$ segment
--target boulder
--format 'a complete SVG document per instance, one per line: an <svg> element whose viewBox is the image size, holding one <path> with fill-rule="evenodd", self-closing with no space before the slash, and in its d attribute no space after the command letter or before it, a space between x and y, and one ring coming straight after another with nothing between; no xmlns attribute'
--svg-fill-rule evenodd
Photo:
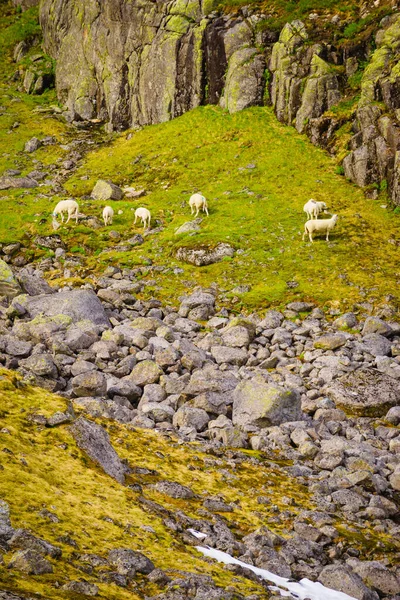
<svg viewBox="0 0 400 600"><path fill-rule="evenodd" d="M90 583L84 580L78 581L70 581L63 585L61 589L68 592L72 592L76 594L87 596L97 596L99 591L98 586Z"/></svg>
<svg viewBox="0 0 400 600"><path fill-rule="evenodd" d="M218 345L211 348L211 353L216 362L219 364L225 363L239 366L243 365L247 362L248 358L248 354L246 350L242 348L238 348Z"/></svg>
<svg viewBox="0 0 400 600"><path fill-rule="evenodd" d="M99 425L80 416L71 426L70 430L79 448L82 450L110 476L120 483L124 484L127 468L121 461L116 452L111 444L108 433Z"/></svg>
<svg viewBox="0 0 400 600"><path fill-rule="evenodd" d="M333 381L326 390L326 395L334 401L337 407L343 409L346 413L350 415L370 417L381 417L385 415L390 408L400 404L400 389L397 381L389 376L370 368L355 371Z"/></svg>
<svg viewBox="0 0 400 600"><path fill-rule="evenodd" d="M96 295L92 290L84 289L76 289L69 291L63 291L56 294L47 294L25 298L20 302L32 317L39 315L51 316L60 315L65 315L71 317L74 322L88 320L97 325L109 328L110 323L102 305Z"/></svg>
<svg viewBox="0 0 400 600"><path fill-rule="evenodd" d="M6 542L11 538L15 531L13 527L11 526L9 505L5 501L0 499L0 544Z"/></svg>
<svg viewBox="0 0 400 600"><path fill-rule="evenodd" d="M193 427L197 431L203 431L206 427L210 419L209 415L207 413L204 409L191 407L186 404L180 407L173 417L173 425L180 428L183 427Z"/></svg>
<svg viewBox="0 0 400 600"><path fill-rule="evenodd" d="M321 336L314 341L314 347L319 348L325 350L334 350L346 344L347 339L345 335L339 333L337 334L326 334Z"/></svg>
<svg viewBox="0 0 400 600"><path fill-rule="evenodd" d="M50 286L43 278L36 275L29 274L27 271L21 271L17 277L18 281L22 288L24 292L30 296L36 296L42 294L50 294L55 292L56 290L50 287Z"/></svg>
<svg viewBox="0 0 400 600"><path fill-rule="evenodd" d="M233 257L235 252L233 247L226 243L221 243L214 247L209 247L203 246L198 248L184 247L177 248L176 256L181 261L198 266L203 266L219 262L226 257Z"/></svg>
<svg viewBox="0 0 400 600"><path fill-rule="evenodd" d="M391 351L391 344L388 339L384 336L380 334L376 333L366 334L362 339L362 342L364 349L375 357L386 356L390 355Z"/></svg>
<svg viewBox="0 0 400 600"><path fill-rule="evenodd" d="M38 138L34 137L28 141L26 142L24 147L24 151L28 153L31 153L35 151L40 147L42 146L42 143Z"/></svg>
<svg viewBox="0 0 400 600"><path fill-rule="evenodd" d="M76 397L92 397L105 396L107 389L106 377L100 371L90 370L74 377L71 381L72 389Z"/></svg>
<svg viewBox="0 0 400 600"><path fill-rule="evenodd" d="M12 188L15 189L34 188L38 186L38 182L34 179L30 177L20 177L2 176L0 179L0 190L4 190Z"/></svg>
<svg viewBox="0 0 400 600"><path fill-rule="evenodd" d="M134 366L131 373L128 377L135 385L142 387L149 384L157 383L160 377L163 373L162 369L160 368L158 364L150 360L145 360L140 362Z"/></svg>
<svg viewBox="0 0 400 600"><path fill-rule="evenodd" d="M392 331L392 327L384 321L377 317L371 316L366 318L362 331L363 336L370 334L379 334L385 336L389 336Z"/></svg>
<svg viewBox="0 0 400 600"><path fill-rule="evenodd" d="M6 262L0 259L0 296L5 296L9 298L12 298L20 294L22 290L19 284L15 278L12 271Z"/></svg>
<svg viewBox="0 0 400 600"><path fill-rule="evenodd" d="M110 199L115 200L119 200L123 198L123 191L119 187L112 183L107 181L102 180L98 180L96 184L91 193L91 197L96 200L108 200Z"/></svg>
<svg viewBox="0 0 400 600"><path fill-rule="evenodd" d="M44 558L41 553L31 549L28 549L19 551L12 555L7 567L10 569L15 569L29 575L40 575L53 572L53 568L50 562Z"/></svg>
<svg viewBox="0 0 400 600"><path fill-rule="evenodd" d="M319 576L319 581L327 587L344 593L358 600L379 600L379 596L374 592L368 589L359 576L351 570L351 568L345 565L327 565L321 572Z"/></svg>
<svg viewBox="0 0 400 600"><path fill-rule="evenodd" d="M232 418L233 424L243 427L267 427L273 425L278 425L284 422L300 420L302 418L300 396L296 391L286 389L275 384L268 384L261 378L254 378L250 380L244 380L238 384L233 395L233 411Z"/></svg>
<svg viewBox="0 0 400 600"><path fill-rule="evenodd" d="M120 548L112 549L108 554L108 561L112 566L116 567L118 573L127 576L129 580L135 576L136 572L147 575L155 569L155 566L151 560L142 553L130 549Z"/></svg>
<svg viewBox="0 0 400 600"><path fill-rule="evenodd" d="M180 484L176 482L164 480L156 483L152 487L160 493L175 499L191 499L195 498L195 493L188 487Z"/></svg>

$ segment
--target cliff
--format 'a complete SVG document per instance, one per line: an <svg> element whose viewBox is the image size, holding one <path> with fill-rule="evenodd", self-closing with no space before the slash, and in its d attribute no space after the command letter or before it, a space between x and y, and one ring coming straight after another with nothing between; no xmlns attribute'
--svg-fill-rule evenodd
<svg viewBox="0 0 400 600"><path fill-rule="evenodd" d="M347 177L361 187L369 186L368 195L376 195L374 188L387 188L394 203L400 203L400 189L398 167L399 132L396 112L400 105L397 52L399 40L400 17L389 6L377 8L363 1L360 7L360 21L354 23L323 13L311 13L304 21L294 20L283 27L279 35L276 22L263 12L246 7L233 13L222 14L213 10L214 0L175 0L171 2L136 0L131 2L90 0L84 4L75 0L42 0L40 9L45 49L57 62L57 89L60 100L65 103L69 120L99 119L108 123L108 128L117 130L166 121L203 104L218 104L231 112L271 102L279 120L292 125L309 136L312 142L337 155Z"/></svg>

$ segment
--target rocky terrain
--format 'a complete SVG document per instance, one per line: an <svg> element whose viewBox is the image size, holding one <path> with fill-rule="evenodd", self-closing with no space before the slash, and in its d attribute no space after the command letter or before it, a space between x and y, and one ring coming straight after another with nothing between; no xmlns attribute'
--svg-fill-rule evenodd
<svg viewBox="0 0 400 600"><path fill-rule="evenodd" d="M18 370L27 382L59 394L69 401L68 408L49 417L33 417L42 426L55 427L72 422L71 432L78 446L111 477L123 485L132 469L113 450L106 432L93 421L99 418L116 421L129 429L150 429L224 454L223 448L251 449L288 461L283 469L297 482L308 487L315 510L300 512L292 525L296 538L287 540L272 533L269 520L263 529L241 539L225 526L219 538L206 522L186 517L186 528L205 533L205 544L241 557L243 561L287 577L307 577L359 599L398 599L398 510L400 475L398 458L400 411L400 327L396 322L365 314L346 313L333 320L316 306L300 302L289 304L283 312L270 310L262 317L233 317L225 310L217 311L214 289L200 289L183 299L178 310L163 307L159 301L142 302L134 297L137 289L134 273L111 268L93 286L87 285L80 289L51 289L34 268L24 268L14 277L3 262L3 278L13 299L7 308L3 304L0 341L1 361L6 368ZM30 534L6 530L4 536L6 552L18 547L22 553L11 556L8 568L41 574L51 567L41 556L51 550L32 555ZM347 549L338 539L345 521L355 530L364 529L387 541L375 542L371 560L366 560L365 547ZM194 490L171 481L156 482L156 490L173 498L194 499ZM236 510L219 496L205 501L203 506L214 514ZM134 553L128 568L145 573L136 566L139 559ZM289 512L293 502L289 488L285 497ZM180 592L167 592L163 598L180 598ZM224 591L214 597L228 598ZM257 502L265 503L261 494Z"/></svg>
<svg viewBox="0 0 400 600"><path fill-rule="evenodd" d="M0 600L106 598L110 600L276 600L283 597L319 600L400 600L400 328L398 314L398 116L398 10L391 2L351 4L327 2L297 3L290 21L279 0L248 5L178 0L171 2L86 2L41 0L42 45L35 0L3 2L2 61L0 123L0 193ZM326 201L344 223L328 245L319 239L313 246L301 242L302 206L310 194ZM56 202L72 195L80 202L79 222L62 225L50 216ZM188 221L188 196L199 189L207 195L211 216ZM130 215L139 201L152 210L152 224L148 231L132 227ZM104 203L114 206L113 228L103 227L100 217ZM339 176L342 170L363 192Z"/></svg>

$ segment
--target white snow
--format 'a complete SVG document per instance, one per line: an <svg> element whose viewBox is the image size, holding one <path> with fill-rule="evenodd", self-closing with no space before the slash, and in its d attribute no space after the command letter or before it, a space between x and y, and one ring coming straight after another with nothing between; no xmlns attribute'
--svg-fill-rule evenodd
<svg viewBox="0 0 400 600"><path fill-rule="evenodd" d="M282 596L300 600L355 600L355 598L344 593L327 588L318 582L313 582L305 577L297 582L278 576L268 571L243 562L224 552L208 547L196 546L196 549L205 556L215 559L226 564L235 564L245 568L249 569L265 580L276 585L270 587L271 590L279 592Z"/></svg>
<svg viewBox="0 0 400 600"><path fill-rule="evenodd" d="M207 534L202 533L190 528L188 528L187 531L192 534L192 535L198 539L205 539L207 536Z"/></svg>

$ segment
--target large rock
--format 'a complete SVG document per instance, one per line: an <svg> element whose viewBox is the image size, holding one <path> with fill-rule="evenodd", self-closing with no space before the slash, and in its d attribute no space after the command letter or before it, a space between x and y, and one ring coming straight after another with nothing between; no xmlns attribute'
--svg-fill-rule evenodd
<svg viewBox="0 0 400 600"><path fill-rule="evenodd" d="M149 384L157 383L160 377L163 373L162 369L158 365L158 364L150 360L144 360L133 367L131 374L129 375L129 379L136 385L142 387Z"/></svg>
<svg viewBox="0 0 400 600"><path fill-rule="evenodd" d="M227 109L230 113L234 113L249 107L262 104L265 81L264 75L265 69L265 57L258 53L257 48L241 48L232 55L229 61L229 65L226 77L226 83L223 97L220 103L222 107Z"/></svg>
<svg viewBox="0 0 400 600"><path fill-rule="evenodd" d="M379 596L367 588L360 577L355 573L346 565L327 565L322 571L319 576L319 581L327 587L344 593L358 600L379 600Z"/></svg>
<svg viewBox="0 0 400 600"><path fill-rule="evenodd" d="M12 271L6 262L0 259L0 296L5 296L11 299L21 293L21 288L19 284L15 278Z"/></svg>
<svg viewBox="0 0 400 600"><path fill-rule="evenodd" d="M0 543L8 541L11 538L15 531L11 525L9 505L5 501L0 499Z"/></svg>
<svg viewBox="0 0 400 600"><path fill-rule="evenodd" d="M117 186L111 182L102 180L98 180L95 186L92 191L91 196L94 200L107 200L109 199L118 200L122 199L123 195L123 191Z"/></svg>
<svg viewBox="0 0 400 600"><path fill-rule="evenodd" d="M82 289L76 289L76 290L60 292L56 294L48 294L30 297L26 297L20 301L30 315L35 318L38 315L53 316L62 314L71 317L74 322L88 320L100 326L110 327L110 323L102 305L100 301L92 290Z"/></svg>
<svg viewBox="0 0 400 600"><path fill-rule="evenodd" d="M221 243L214 247L206 247L204 246L199 248L181 247L177 249L176 256L181 261L198 266L204 266L218 262L220 262L225 257L233 257L235 252L232 246L226 243Z"/></svg>
<svg viewBox="0 0 400 600"><path fill-rule="evenodd" d="M74 394L78 397L90 397L105 396L107 388L106 379L102 372L90 370L73 378L71 382Z"/></svg>
<svg viewBox="0 0 400 600"><path fill-rule="evenodd" d="M385 415L390 408L400 403L400 390L398 381L385 374L379 372L373 369L360 369L348 374L336 380L330 384L326 391L327 396L334 400L337 407L342 409L348 414L358 416L380 417Z"/></svg>
<svg viewBox="0 0 400 600"><path fill-rule="evenodd" d="M117 548L112 550L108 554L108 562L116 568L118 573L126 576L130 579L135 577L136 572L144 574L150 574L155 568L155 566L151 560L142 553L130 549L122 548Z"/></svg>
<svg viewBox="0 0 400 600"><path fill-rule="evenodd" d="M25 188L34 188L39 185L37 181L29 177L20 177L2 176L0 179L0 190L4 190L12 188L16 189Z"/></svg>
<svg viewBox="0 0 400 600"><path fill-rule="evenodd" d="M28 575L40 575L53 572L53 568L50 562L43 557L42 554L34 550L28 549L19 551L12 556L7 568L18 570Z"/></svg>
<svg viewBox="0 0 400 600"><path fill-rule="evenodd" d="M80 416L70 427L71 432L79 448L87 453L90 458L96 463L109 475L120 483L124 483L127 468L121 461L116 452L111 444L108 433L99 425Z"/></svg>
<svg viewBox="0 0 400 600"><path fill-rule="evenodd" d="M278 425L283 422L300 420L302 416L300 404L300 395L292 390L288 390L275 384L268 384L261 378L254 378L250 380L244 380L238 384L234 392L233 412L232 417L233 424L243 427L267 427L273 425Z"/></svg>

